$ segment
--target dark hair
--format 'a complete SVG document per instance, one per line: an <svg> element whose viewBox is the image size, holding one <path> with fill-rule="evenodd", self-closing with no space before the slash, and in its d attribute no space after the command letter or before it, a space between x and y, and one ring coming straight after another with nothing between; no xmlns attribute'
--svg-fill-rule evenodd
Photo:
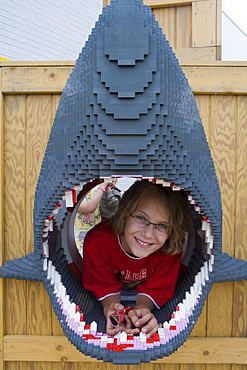
<svg viewBox="0 0 247 370"><path fill-rule="evenodd" d="M184 194L182 190L176 192L169 187L165 187L159 184L154 184L146 180L136 181L123 195L116 213L110 220L110 224L113 228L115 234L123 234L125 229L126 221L130 214L136 210L140 202L145 198L151 196L155 196L168 215L169 238L166 241L162 248L162 252L165 254L176 254L181 252L183 247L186 232L188 231L192 221L191 213L186 195Z"/></svg>

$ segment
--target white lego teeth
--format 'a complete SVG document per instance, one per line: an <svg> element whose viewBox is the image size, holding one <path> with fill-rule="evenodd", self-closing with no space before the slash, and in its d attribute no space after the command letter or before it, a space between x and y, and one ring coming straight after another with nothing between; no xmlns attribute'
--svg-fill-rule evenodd
<svg viewBox="0 0 247 370"><path fill-rule="evenodd" d="M66 318L66 323L74 332L80 336L96 337L102 347L107 349L107 345L113 345L115 340L122 345L128 344L130 340L127 334L124 332L119 333L117 337L111 338L105 334L97 333L97 324L94 320L90 325L86 324L83 317L83 313L79 312L79 309L67 293L66 288L63 284L61 276L49 258L49 242L48 244L49 232L53 232L53 223L54 215L58 213L61 203L58 203L56 208L52 214L45 220L44 224L43 261L43 270L47 273L47 278L54 287L54 294L60 307ZM199 272L194 276L194 282L190 288L185 294L185 298L179 303L174 311L171 315L170 321L163 323L163 327L158 329L158 334L160 339L160 343L166 344L169 339L177 335L186 327L202 293L203 288L209 279L209 275L213 270L214 261L213 248L213 242L214 238L212 234L211 223L206 217L202 216L202 231L205 236L206 251L208 255L208 261L205 261ZM83 190L81 185L65 192L64 199L67 207L74 207L77 196L77 191ZM141 346L142 350L147 348L147 336L141 332L136 339ZM179 191L181 188L173 184L160 180L156 180L156 183L171 187L175 191ZM200 216L203 212L190 195L188 200ZM138 243L144 246L150 245L137 239Z"/></svg>

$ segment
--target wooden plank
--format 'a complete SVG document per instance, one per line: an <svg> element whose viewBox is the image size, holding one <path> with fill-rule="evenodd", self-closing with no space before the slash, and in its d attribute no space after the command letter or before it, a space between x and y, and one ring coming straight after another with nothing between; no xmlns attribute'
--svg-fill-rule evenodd
<svg viewBox="0 0 247 370"><path fill-rule="evenodd" d="M210 61L200 60L202 61L196 60L189 60L191 61L186 60L185 61L181 61L181 66L184 67L193 67L191 68L205 67L212 68L210 67L217 68L229 68L227 69L236 68L246 68L247 66L247 61L232 62L230 61ZM230 76L230 71L229 74Z"/></svg>
<svg viewBox="0 0 247 370"><path fill-rule="evenodd" d="M247 94L247 63L228 63L222 62L214 64L212 61L208 67L202 61L198 62L195 61L191 62L182 60L180 63L194 93L233 94ZM3 89L5 94L9 94L16 93L17 89L19 94L34 93L50 93L50 86L40 85L40 82L36 80L36 75L40 75L43 73L38 71L28 76L29 67L16 67L13 72L11 68L4 69L5 71L5 76L3 82ZM55 82L52 91L59 94L62 92L71 71L71 67L64 68L57 85Z"/></svg>
<svg viewBox="0 0 247 370"><path fill-rule="evenodd" d="M26 314L27 328L27 334L32 335L52 335L52 328L51 323L52 325L51 315L52 309L49 297L45 289L43 284L40 282L35 282L27 281L27 296L26 300L27 304Z"/></svg>
<svg viewBox="0 0 247 370"><path fill-rule="evenodd" d="M202 121L209 145L210 145L210 134L211 136L209 117L208 112L210 111L211 107L211 103L210 96L204 95L196 95L195 97ZM208 308L207 301L206 301L201 314L198 321L195 326L191 334L191 336L200 337L206 337L207 333L207 326Z"/></svg>
<svg viewBox="0 0 247 370"><path fill-rule="evenodd" d="M234 285L233 298L233 319L232 317L233 325L233 334L234 336L243 337L247 337L247 314L246 316L247 310L247 281L242 281L238 282L234 282L233 287ZM244 259L247 260L247 258Z"/></svg>
<svg viewBox="0 0 247 370"><path fill-rule="evenodd" d="M187 48L191 48L192 46L192 9L191 5L186 5L182 6L179 6L177 9L176 33L176 49Z"/></svg>
<svg viewBox="0 0 247 370"><path fill-rule="evenodd" d="M191 4L193 2L206 1L204 0L144 0L144 5L150 6L152 8L165 7L169 7L183 5ZM103 0L103 7L110 5L110 1L112 0Z"/></svg>
<svg viewBox="0 0 247 370"><path fill-rule="evenodd" d="M45 149L47 144L53 121L52 110L51 112L52 103L52 99L51 95L28 95L26 99L26 126L25 135L26 139L25 156L26 169L25 173L26 179L25 183L26 203L26 216L25 214L27 235L26 240L26 253L32 252L34 248L33 243L33 227L32 223L34 202L34 197L36 186L40 171Z"/></svg>
<svg viewBox="0 0 247 370"><path fill-rule="evenodd" d="M246 312L245 301L246 293L243 291L238 300L239 306L235 301L233 288L234 286L232 282L227 284L215 284L207 300L207 315L208 319L205 324L207 331L207 335L211 336L219 335L219 327L221 328L220 333L223 336L232 335L232 318L239 318L241 322L245 323L244 312ZM215 126L218 127L224 116L224 121L228 120L228 126L225 121L225 125L226 131L230 136L234 135L232 125L237 118L234 112L234 108L229 102L224 104L224 108L220 109L219 101L217 105L211 100L220 99L204 95L197 95L196 99L209 144L212 149L213 156L217 162L220 155L221 157L222 145L222 136L219 131L215 131ZM223 231L223 240L226 241L229 239L228 253L229 252L234 254L233 247L231 250L231 244L234 245L234 234L233 227L226 226ZM235 155L235 151L229 143L230 142L226 138L224 146L225 148L222 155L230 160L230 157ZM228 198L232 199L229 206L234 209L234 196L235 188L231 187L231 196L228 192L223 204L228 206ZM225 221L226 225L235 223L229 219ZM234 312L232 306L235 305L238 314ZM228 208L225 212L231 216L231 212ZM219 146L217 153L213 146ZM235 170L230 162L231 171L235 171ZM230 119L229 117L229 111L233 113ZM231 97L231 103L234 103L234 99ZM243 110L242 115L244 119L245 113ZM217 307L217 314L215 314L215 307ZM224 315L220 315L219 312L224 312ZM238 315L240 311L243 315ZM228 233L230 228L230 236ZM222 111L226 112L223 115ZM224 132L223 126L221 129ZM225 153L229 150L230 153ZM237 307L240 307L239 311ZM242 99L247 98L241 97ZM238 336L237 332L235 335Z"/></svg>
<svg viewBox="0 0 247 370"><path fill-rule="evenodd" d="M206 365L205 366L205 370L233 370L233 368L231 368L235 365L229 364L223 364L225 365L219 364L208 364ZM241 370L238 368L242 366L241 365L236 365L236 369L234 370ZM243 366L245 366L244 364ZM195 370L197 370L196 368Z"/></svg>
<svg viewBox="0 0 247 370"><path fill-rule="evenodd" d="M5 111L4 160L5 177L4 210L5 217L4 220L5 248L4 259L11 259L24 256L26 252L25 208L25 143L25 122L26 118L25 111L25 96L16 95L18 96L9 96L5 97ZM6 291L5 298L5 328L7 332L15 334L26 334L26 282L14 280L5 280Z"/></svg>
<svg viewBox="0 0 247 370"><path fill-rule="evenodd" d="M3 213L4 207L4 97L1 91L0 100L0 264L4 263L3 262L3 258L4 238L4 227L3 229L4 221L4 211ZM0 86L2 86L2 71L0 68Z"/></svg>
<svg viewBox="0 0 247 370"><path fill-rule="evenodd" d="M5 218L4 222L5 228L5 244L6 248L5 253L5 258L10 259L22 256L26 254L25 225L25 168L25 123L26 119L25 104L25 95L17 95L15 96L9 96L5 97L5 123L4 146L5 184L6 184L4 197L5 201Z"/></svg>
<svg viewBox="0 0 247 370"><path fill-rule="evenodd" d="M242 258L247 260L247 251L246 247L247 243L247 231L246 227L243 227L243 223L246 219L247 211L247 194L246 190L247 182L247 127L246 123L247 111L247 96L239 96L237 99L237 117L236 138L237 142L236 163L236 177L237 175L236 184L236 238L235 242L236 246L235 257L238 258Z"/></svg>
<svg viewBox="0 0 247 370"><path fill-rule="evenodd" d="M70 61L60 62L62 63L60 66L59 62L47 61L42 62L36 61L28 62L30 61L21 61L23 62L15 61L7 61L9 62L4 62L4 64L0 62L0 68L7 67L11 68L10 67L14 68L15 67L34 67L36 68L41 66L42 67L57 67L55 66L61 67L59 66L68 67L72 68L75 64L75 61ZM203 61L192 60L190 61L182 61L181 65L196 67L200 66L215 67L246 67L247 65L247 61Z"/></svg>
<svg viewBox="0 0 247 370"><path fill-rule="evenodd" d="M211 152L213 157L217 175L221 190L223 218L222 221L223 226L222 230L223 235L222 242L223 253L224 251L234 256L235 224L235 193L236 179L235 180L236 143L236 96L215 96L211 98L211 109L210 113L211 129ZM208 298L208 311L207 334L209 336L219 335L219 327L221 328L220 335L226 337L232 335L233 299L233 283L227 283L225 284L215 284L212 289ZM218 314L215 314L216 306ZM221 316L219 312L225 312Z"/></svg>
<svg viewBox="0 0 247 370"><path fill-rule="evenodd" d="M236 229L235 240L235 251L234 255L235 257L247 260L247 229L242 225L246 224L247 204L247 153L247 127L246 123L247 111L247 96L239 96L237 99L237 133L236 174L236 221L235 225ZM233 319L233 335L241 337L247 336L247 281L234 282Z"/></svg>
<svg viewBox="0 0 247 370"><path fill-rule="evenodd" d="M223 238L222 243L223 247L223 251L233 255L234 253L235 229L235 225L233 221L235 218L235 203L236 169L235 164L237 159L236 156L236 124L237 120L236 103L236 96L216 96L211 98L212 100L211 118L212 126L211 152L213 157L217 175L219 181L221 192L223 216Z"/></svg>
<svg viewBox="0 0 247 370"><path fill-rule="evenodd" d="M151 7L152 8L160 7L175 6L191 4L195 2L206 1L204 0L144 0L144 4Z"/></svg>
<svg viewBox="0 0 247 370"><path fill-rule="evenodd" d="M52 98L52 104L51 111L52 123L55 117L58 106L59 105L60 97L59 95L53 95Z"/></svg>
<svg viewBox="0 0 247 370"><path fill-rule="evenodd" d="M66 66L64 67L72 66L72 68L75 64L75 61L73 60L71 61L4 61L0 61L0 68L3 67L59 67Z"/></svg>
<svg viewBox="0 0 247 370"><path fill-rule="evenodd" d="M33 239L33 226L32 222L34 202L34 197L36 185L39 174L44 153L50 132L53 120L52 111L52 99L51 95L28 95L26 99L26 127L25 134L26 140L25 157L26 169L25 174L26 178L25 182L26 204L25 216L26 222L26 253L30 253L34 250ZM43 284L35 282L27 282L27 333L32 334L49 335L52 333L51 324L51 307L49 298L44 288ZM42 311L39 307L43 307Z"/></svg>
<svg viewBox="0 0 247 370"><path fill-rule="evenodd" d="M5 298L4 296L5 309L4 316L6 333L10 333L16 335L27 334L27 322L26 318L27 306L27 298L26 300L27 292L26 288L27 284L26 281L11 279L5 279Z"/></svg>
<svg viewBox="0 0 247 370"><path fill-rule="evenodd" d="M66 82L72 69L71 67L41 67L37 68L33 67L23 67L25 68L17 67L3 67L3 76L2 89L3 93L16 93L20 92L31 93L60 93L64 87Z"/></svg>
<svg viewBox="0 0 247 370"><path fill-rule="evenodd" d="M3 265L4 247L4 97L1 91L0 96L0 264ZM4 301L4 279L0 279L0 348L3 349L3 338L4 332L5 334L4 315L5 308ZM0 368L4 368L3 357L3 350L0 350ZM2 86L2 72L0 69L0 86Z"/></svg>
<svg viewBox="0 0 247 370"><path fill-rule="evenodd" d="M207 299L208 314L206 328L207 326L207 336L212 337L216 335L222 337L227 337L232 335L232 328L233 306L233 282L227 283L214 284ZM218 344L218 346L221 346L221 338Z"/></svg>
<svg viewBox="0 0 247 370"><path fill-rule="evenodd" d="M217 0L216 5L216 45L221 47L222 43L222 0Z"/></svg>
<svg viewBox="0 0 247 370"><path fill-rule="evenodd" d="M195 95L196 102L199 110L200 115L205 132L209 146L210 148L211 144L211 124L210 119L211 115L209 115L209 113L211 109L211 97L208 95Z"/></svg>
<svg viewBox="0 0 247 370"><path fill-rule="evenodd" d="M176 48L176 10L173 6L165 9L154 9L153 14L155 15L155 19L159 22L159 26L162 28L162 32L165 34L168 41L172 48Z"/></svg>
<svg viewBox="0 0 247 370"><path fill-rule="evenodd" d="M176 55L180 62L180 64L184 63L187 60L193 60L193 62L197 61L201 61L203 60L207 61L207 62L216 60L217 54L217 48L215 47L210 47L198 48L192 47L190 48L179 48L173 49Z"/></svg>
<svg viewBox="0 0 247 370"><path fill-rule="evenodd" d="M233 364L230 370L246 370L246 366L244 365L235 365ZM223 369L221 370L226 370L224 369Z"/></svg>
<svg viewBox="0 0 247 370"><path fill-rule="evenodd" d="M52 329L52 334L58 336L64 335L63 334L63 330L52 307L50 309L50 313ZM52 120L53 122L56 112L60 99L60 95L56 95L58 94L52 96L51 107L51 114Z"/></svg>
<svg viewBox="0 0 247 370"><path fill-rule="evenodd" d="M4 361L33 361L62 362L97 362L98 360L89 357L82 354L72 345L70 343L66 337L62 336L37 336L33 335L27 336L17 336L9 335L4 337Z"/></svg>
<svg viewBox="0 0 247 370"><path fill-rule="evenodd" d="M177 368L175 369L178 370L207 370L207 366L211 366L210 365L202 364L179 364ZM212 365L212 366L216 366L214 365L216 364ZM166 366L168 365L163 365Z"/></svg>
<svg viewBox="0 0 247 370"><path fill-rule="evenodd" d="M206 302L205 304L202 311L201 315L200 315L198 320L195 325L190 335L192 337L206 337L206 333L207 315L208 310Z"/></svg>
<svg viewBox="0 0 247 370"><path fill-rule="evenodd" d="M216 19L217 15L216 10L216 0L207 0L199 2L192 2L192 47L201 47L216 46Z"/></svg>
<svg viewBox="0 0 247 370"><path fill-rule="evenodd" d="M189 81L191 87L194 93L199 93L224 94L228 95L235 94L247 94L247 68L233 67L223 67L219 66L215 67L190 67L184 66L183 69L184 72Z"/></svg>
<svg viewBox="0 0 247 370"><path fill-rule="evenodd" d="M28 336L22 335L18 336L8 335L4 337L4 357L5 361L21 361L66 362L86 362L95 363L97 360L84 355L68 342L67 337L51 336ZM247 342L247 338L192 338L190 337L182 347L175 353L170 356L156 361L157 364L175 363L210 364L247 364L247 354L246 350Z"/></svg>

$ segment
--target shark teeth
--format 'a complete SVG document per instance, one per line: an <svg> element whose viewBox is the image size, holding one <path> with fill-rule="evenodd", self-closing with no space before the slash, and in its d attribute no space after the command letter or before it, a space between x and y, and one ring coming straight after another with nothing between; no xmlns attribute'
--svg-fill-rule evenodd
<svg viewBox="0 0 247 370"><path fill-rule="evenodd" d="M120 333L113 338L104 333L97 331L97 322L86 323L84 320L84 315L80 308L70 297L67 293L66 287L62 282L62 277L57 268L49 257L49 237L53 231L54 221L64 201L67 207L74 207L77 201L78 193L82 190L83 186L79 185L74 188L66 191L63 198L44 222L43 237L43 270L49 283L53 290L54 298L61 311L65 318L66 326L75 333L75 335L81 338L89 344L93 344L96 348L96 352L102 348L115 351L122 351L145 350L158 347L162 345L168 345L170 340L176 340L191 321L193 322L198 303L203 293L203 289L209 280L209 275L213 272L214 266L213 242L214 238L211 227L211 223L204 214L190 194L188 198L189 203L193 206L195 211L201 216L201 233L204 238L205 248L204 253L206 256L204 263L194 277L194 282L190 287L189 291L184 292L184 299L172 310L170 320L161 323L157 333L148 339L145 334L141 333L136 336ZM181 191L180 187L160 179L150 179L149 180L165 186L169 186L175 191ZM183 344L177 339L178 346ZM146 243L141 244L146 245Z"/></svg>

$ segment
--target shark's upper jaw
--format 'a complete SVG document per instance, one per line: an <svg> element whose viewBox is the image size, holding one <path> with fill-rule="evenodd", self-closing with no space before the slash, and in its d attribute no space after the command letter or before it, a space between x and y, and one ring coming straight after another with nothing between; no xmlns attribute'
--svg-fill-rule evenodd
<svg viewBox="0 0 247 370"><path fill-rule="evenodd" d="M80 55L63 91L46 150L36 190L34 212L34 230L36 263L62 326L71 342L83 353L119 363L130 363L130 357L135 364L171 354L184 342L195 324L219 267L219 257L221 253L221 197L214 166L195 100L187 80L177 60L149 8L143 5L141 0L116 0L105 8ZM191 257L189 267L178 282L174 297L161 310L154 312L159 322L165 325L151 344L143 338L111 338L99 333L105 326L101 307L84 288L66 262L67 253L61 237L66 230L66 213L69 200L74 204L73 196L78 192L78 184L84 185L92 179L126 176L155 179L164 185L174 184L174 191L181 187L188 195L188 199L201 219L201 234L205 240L205 248L197 247ZM89 328L80 323L78 309L84 313L84 318ZM142 352L138 348L147 349Z"/></svg>
<svg viewBox="0 0 247 370"><path fill-rule="evenodd" d="M81 351L92 356L116 363L125 363L125 355L128 359L126 363L138 363L164 356L168 356L185 342L200 314L205 300L213 282L215 266L215 258L217 263L217 249L213 244L214 237L211 223L201 208L188 192L188 200L197 216L197 223L195 231L198 235L199 245L195 245L193 252L189 251L189 261L187 270L178 281L176 292L173 298L160 310L154 311L159 323L162 324L157 333L149 340L143 335L133 336L122 333L113 338L105 334L105 319L100 305L82 286L81 282L74 274L69 266L68 259L71 259L71 254L63 249L64 240L67 236L68 226L63 221L66 208L74 207L77 201L77 196L83 187L78 185L72 189L66 190L51 214L44 220L42 250L39 256L39 261L42 265L43 281L51 298L54 309L65 332L69 337L71 342ZM156 183L172 187L174 191L180 191L180 187L160 179L155 179ZM95 185L95 181L87 184L87 192L90 187ZM58 233L62 235L60 245L57 240ZM142 355L145 348L145 356Z"/></svg>

